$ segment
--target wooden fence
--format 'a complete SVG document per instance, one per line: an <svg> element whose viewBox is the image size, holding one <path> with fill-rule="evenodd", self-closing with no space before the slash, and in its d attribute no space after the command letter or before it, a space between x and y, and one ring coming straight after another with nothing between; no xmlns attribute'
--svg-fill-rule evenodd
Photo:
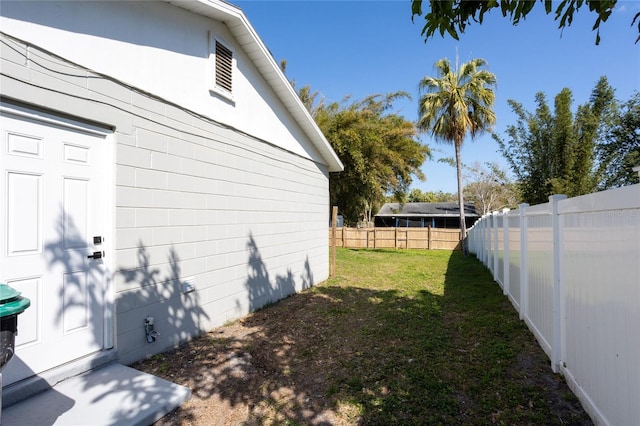
<svg viewBox="0 0 640 426"><path fill-rule="evenodd" d="M427 227L423 228L344 228L336 228L336 243L337 247L355 248L366 248L375 249L382 248L413 249L448 250L460 250L460 229L448 229ZM329 243L332 243L331 230L329 228Z"/></svg>

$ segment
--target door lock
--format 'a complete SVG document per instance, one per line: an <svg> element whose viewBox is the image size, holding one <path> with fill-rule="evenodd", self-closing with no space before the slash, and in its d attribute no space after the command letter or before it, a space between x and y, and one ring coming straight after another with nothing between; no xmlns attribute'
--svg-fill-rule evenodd
<svg viewBox="0 0 640 426"><path fill-rule="evenodd" d="M92 255L88 255L87 258L94 259L101 259L103 256L103 252L99 251L94 251Z"/></svg>

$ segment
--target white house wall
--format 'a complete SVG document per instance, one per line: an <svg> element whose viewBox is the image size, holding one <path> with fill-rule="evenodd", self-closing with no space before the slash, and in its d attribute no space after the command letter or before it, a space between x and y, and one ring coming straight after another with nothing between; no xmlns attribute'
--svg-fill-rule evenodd
<svg viewBox="0 0 640 426"><path fill-rule="evenodd" d="M277 146L284 131L276 132L265 141L167 103L161 99L55 57L44 50L14 38L1 35L0 88L5 101L15 101L112 127L115 150L114 209L115 241L106 241L104 248L113 268L111 277L115 307L115 342L121 361L130 362L161 351L197 334L329 277L326 229L328 218L328 168L303 154ZM155 343L146 343L143 328L144 318L153 315L159 336ZM245 103L251 98L255 107L262 104L256 91L246 100L237 99L237 108L250 109ZM278 116L270 115L276 129L285 124L282 110ZM183 293L186 284L193 284L195 291ZM163 17L168 12L161 8L156 12ZM199 19L181 16L182 22Z"/></svg>
<svg viewBox="0 0 640 426"><path fill-rule="evenodd" d="M110 76L135 87L252 135L269 141L285 149L321 162L318 152L306 139L301 129L286 110L223 23L187 11L167 3L147 1L18 1L2 0L0 27L3 32L32 43L93 71ZM233 103L209 91L210 68L209 51L209 37L210 33L232 48L238 64L233 76Z"/></svg>

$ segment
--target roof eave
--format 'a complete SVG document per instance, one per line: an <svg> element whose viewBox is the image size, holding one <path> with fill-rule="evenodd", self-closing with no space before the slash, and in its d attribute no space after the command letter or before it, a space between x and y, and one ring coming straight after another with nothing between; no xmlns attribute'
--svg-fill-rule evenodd
<svg viewBox="0 0 640 426"><path fill-rule="evenodd" d="M408 214L404 213L388 214L378 214L373 217L455 217L455 218L459 217L459 214ZM465 214L465 217L480 217L476 214Z"/></svg>
<svg viewBox="0 0 640 426"><path fill-rule="evenodd" d="M225 23L231 32L282 102L299 124L319 152L325 162L329 172L338 172L344 169L343 164L317 125L280 68L240 8L224 1L202 0L162 0L171 4L198 14L212 18Z"/></svg>

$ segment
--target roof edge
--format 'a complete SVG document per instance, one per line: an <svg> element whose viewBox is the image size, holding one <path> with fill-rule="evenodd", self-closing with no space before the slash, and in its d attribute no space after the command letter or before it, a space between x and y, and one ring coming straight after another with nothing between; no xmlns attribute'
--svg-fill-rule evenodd
<svg viewBox="0 0 640 426"><path fill-rule="evenodd" d="M235 37L244 36L249 36L251 43L258 48L251 52L245 51L265 79L272 87L284 106L288 109L293 117L299 124L326 163L329 172L339 172L344 170L344 166L339 158L309 112L306 108L267 48L251 24L241 8L223 0L161 0L173 5L190 11L197 14L215 19L225 23ZM265 65L278 77L274 79L266 78L265 71ZM265 60L268 65L259 64Z"/></svg>

